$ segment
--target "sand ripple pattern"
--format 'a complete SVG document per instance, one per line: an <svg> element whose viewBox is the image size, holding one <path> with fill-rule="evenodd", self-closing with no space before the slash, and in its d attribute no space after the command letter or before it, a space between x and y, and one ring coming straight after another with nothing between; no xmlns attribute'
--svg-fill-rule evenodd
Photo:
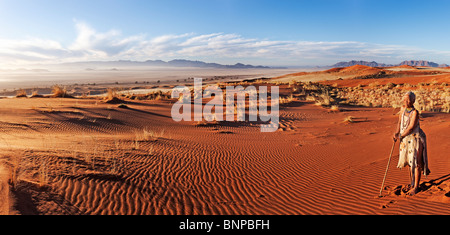
<svg viewBox="0 0 450 235"><path fill-rule="evenodd" d="M384 137L390 135L395 118L390 109L383 113L384 109L356 111L351 112L352 116L361 117L370 116L369 121L350 124L341 123L347 114L327 112L313 105L294 106L281 110L279 131L272 133L261 133L259 125L246 122L238 123L220 123L216 125L198 125L194 122L173 122L170 117L170 104L147 105L149 104L129 104L128 110L105 106L72 107L50 112L30 110L23 113L25 122L19 123L12 118L3 118L0 124L1 133L11 137L3 145L13 148L24 139L30 140L28 155L36 157L46 156L51 166L68 164L68 171L52 175L54 179L52 190L61 197L65 205L73 207L77 214L138 215L180 215L303 214L401 214L424 213L448 214L450 205L447 201L450 193L448 170L450 159L441 157L446 153L437 151L429 153L432 158L432 177L425 185L429 190L412 199L397 194L397 188L405 184L408 178L407 171L398 171L393 164L386 182L387 187L384 198L376 198L385 168L387 154L391 145L390 139ZM134 145L135 131L142 132L146 127L161 134L156 139L141 141ZM437 133L448 124L437 122L435 129L424 121L428 133ZM430 135L430 152L434 149L432 145L449 136L444 134L438 137ZM95 164L88 163L86 152L98 152ZM77 164L75 173L70 173L70 165L73 161ZM36 138L44 139L50 135L55 139L49 143ZM115 172L111 171L112 159L117 159ZM45 147L46 151L37 152L33 147ZM370 120L379 120L381 124L375 126Z"/></svg>

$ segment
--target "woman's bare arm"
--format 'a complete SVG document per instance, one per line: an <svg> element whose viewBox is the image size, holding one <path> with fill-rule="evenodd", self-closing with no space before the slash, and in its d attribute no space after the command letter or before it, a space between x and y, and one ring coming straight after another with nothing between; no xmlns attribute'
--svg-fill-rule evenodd
<svg viewBox="0 0 450 235"><path fill-rule="evenodd" d="M398 118L398 122L397 125L396 130L393 136L394 141L397 141L398 137L399 139L400 130L401 120L404 110L404 109L402 106L399 113L400 113L400 114Z"/></svg>

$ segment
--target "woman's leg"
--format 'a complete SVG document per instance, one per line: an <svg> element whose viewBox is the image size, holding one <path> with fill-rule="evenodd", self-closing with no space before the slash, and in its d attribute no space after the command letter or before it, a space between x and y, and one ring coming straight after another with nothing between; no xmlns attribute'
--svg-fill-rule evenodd
<svg viewBox="0 0 450 235"><path fill-rule="evenodd" d="M413 195L417 193L418 191L420 182L421 174L423 167L423 162L422 158L423 152L423 147L421 143L419 145L419 149L417 153L417 166L413 169L414 171L414 186L409 192L410 195Z"/></svg>

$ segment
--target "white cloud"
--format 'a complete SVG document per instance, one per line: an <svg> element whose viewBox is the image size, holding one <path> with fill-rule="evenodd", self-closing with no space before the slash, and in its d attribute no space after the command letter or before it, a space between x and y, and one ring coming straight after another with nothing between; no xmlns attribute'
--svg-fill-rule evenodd
<svg viewBox="0 0 450 235"><path fill-rule="evenodd" d="M295 41L282 41L252 38L246 38L237 34L214 33L201 35L197 35L193 33L166 35L149 38L144 35L125 36L118 30L112 30L105 32L98 32L86 23L79 21L74 21L77 35L73 42L68 46L63 46L58 41L34 38L23 40L0 39L0 60L12 63L55 63L71 61L110 60L128 59L132 60L165 59L203 58L211 62L230 61L258 64L263 61L276 65L325 65L344 60L373 60L386 63L398 63L405 59L425 59L443 63L450 60L450 52L427 50L397 45L386 45L351 41L335 42Z"/></svg>
<svg viewBox="0 0 450 235"><path fill-rule="evenodd" d="M123 53L126 53L130 49L134 47L144 40L143 36L122 37L121 32L117 30L111 30L105 33L98 33L86 23L76 21L75 25L78 35L73 44L68 47L68 50L78 52L84 55L85 59L103 59L111 57L113 58L119 56Z"/></svg>
<svg viewBox="0 0 450 235"><path fill-rule="evenodd" d="M32 61L51 60L55 60L61 57L70 56L71 52L61 46L59 42L34 38L31 38L26 40L22 40L0 39L0 58L5 61L12 60L21 62Z"/></svg>

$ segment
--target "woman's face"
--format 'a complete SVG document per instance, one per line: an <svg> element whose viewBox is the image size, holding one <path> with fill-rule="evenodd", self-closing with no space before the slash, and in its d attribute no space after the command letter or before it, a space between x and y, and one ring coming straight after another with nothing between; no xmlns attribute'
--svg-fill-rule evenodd
<svg viewBox="0 0 450 235"><path fill-rule="evenodd" d="M403 102L405 106L406 107L411 108L413 106L413 102L412 104L410 97L408 95L404 95L406 96L403 96Z"/></svg>

